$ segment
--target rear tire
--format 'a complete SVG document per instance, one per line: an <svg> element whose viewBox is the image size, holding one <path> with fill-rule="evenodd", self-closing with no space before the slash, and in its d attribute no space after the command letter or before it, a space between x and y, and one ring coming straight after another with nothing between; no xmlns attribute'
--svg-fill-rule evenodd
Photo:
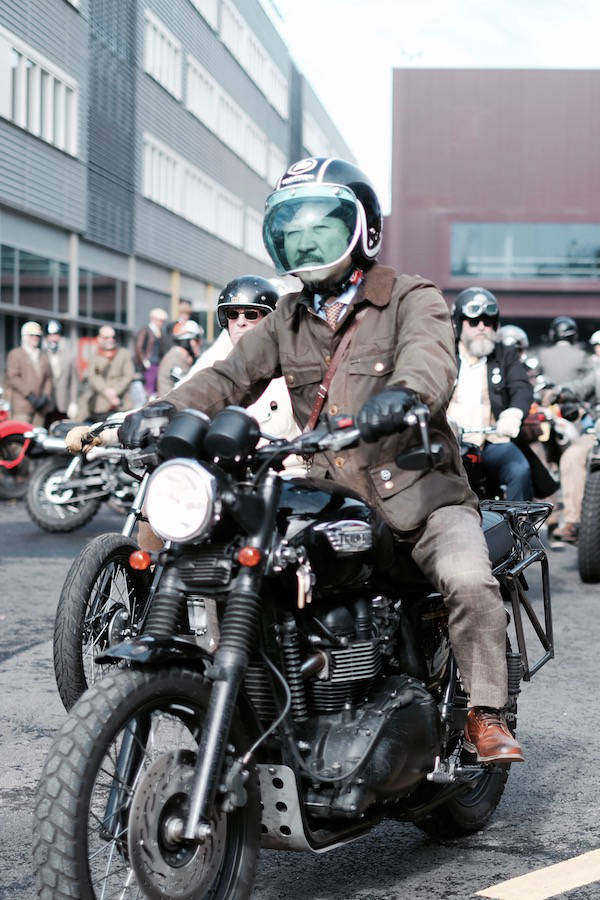
<svg viewBox="0 0 600 900"><path fill-rule="evenodd" d="M578 540L578 567L581 580L586 583L596 583L600 581L600 469L589 471L586 478Z"/></svg>
<svg viewBox="0 0 600 900"><path fill-rule="evenodd" d="M251 894L259 851L261 814L258 778L252 764L245 784L247 802L226 815L215 810L212 817L215 838L198 847L199 865L195 871L189 845L180 845L180 853L188 859L172 861L175 853L161 842L144 841L149 862L182 885L176 893L166 881L159 892L142 890L128 842L129 817L133 809L138 811L131 829L140 822L138 795L144 791L150 769L164 760L170 766L166 753L179 751L183 754L196 751L212 685L199 673L179 668L165 668L152 671L119 672L95 684L72 710L55 739L41 775L34 814L33 857L38 897L42 900L64 900L144 896L177 897L198 900L246 900ZM250 743L237 717L228 736L236 755L248 749ZM167 804L155 794L155 809L147 816L151 826L166 819ZM184 810L186 793L172 796ZM200 885L185 880L188 874ZM127 736L134 740L126 747Z"/></svg>
<svg viewBox="0 0 600 900"><path fill-rule="evenodd" d="M25 497L28 486L28 481L34 468L34 463L26 454L20 464L10 469L0 466L0 500L19 500ZM26 439L21 435L10 435L0 439L0 459L11 461L19 456Z"/></svg>
<svg viewBox="0 0 600 900"><path fill-rule="evenodd" d="M88 523L98 511L101 501L96 499L70 504L57 504L52 502L52 497L55 492L57 497L66 498L69 488L56 489L55 484L64 474L70 461L61 456L51 458L40 465L30 480L26 496L26 504L29 515L35 523L46 531L64 533L72 531Z"/></svg>
<svg viewBox="0 0 600 900"><path fill-rule="evenodd" d="M54 668L58 691L65 708L68 712L89 686L111 669L109 665L94 665L94 654L130 635L122 633L127 629L131 633L145 606L150 584L150 573L132 570L128 563L130 554L139 548L134 539L118 534L104 534L95 538L86 545L71 566L62 589L56 613L54 632Z"/></svg>

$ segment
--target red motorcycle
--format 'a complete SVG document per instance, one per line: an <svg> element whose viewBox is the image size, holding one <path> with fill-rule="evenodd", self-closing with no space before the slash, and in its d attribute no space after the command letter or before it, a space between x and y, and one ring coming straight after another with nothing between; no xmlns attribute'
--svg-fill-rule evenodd
<svg viewBox="0 0 600 900"><path fill-rule="evenodd" d="M10 419L8 404L0 399L0 499L21 499L26 493L28 480L33 463L28 453L32 438L25 436L32 433L33 427L31 423Z"/></svg>

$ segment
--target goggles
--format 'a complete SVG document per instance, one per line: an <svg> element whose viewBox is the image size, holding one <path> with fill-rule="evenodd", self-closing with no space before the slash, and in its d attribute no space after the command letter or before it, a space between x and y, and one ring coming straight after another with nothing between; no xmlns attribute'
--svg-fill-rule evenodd
<svg viewBox="0 0 600 900"><path fill-rule="evenodd" d="M230 308L224 310L225 317L229 320L234 321L241 315L248 321L254 321L264 316L263 311L255 309L240 309Z"/></svg>
<svg viewBox="0 0 600 900"><path fill-rule="evenodd" d="M499 316L499 308L497 302L493 299L488 298L483 295L480 295L473 298L463 305L461 312L461 316L473 319L484 317L494 318Z"/></svg>

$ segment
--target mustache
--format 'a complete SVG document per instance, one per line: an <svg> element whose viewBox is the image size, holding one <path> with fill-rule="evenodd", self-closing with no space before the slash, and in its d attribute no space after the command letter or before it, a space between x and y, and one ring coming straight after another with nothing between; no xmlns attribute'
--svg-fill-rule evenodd
<svg viewBox="0 0 600 900"><path fill-rule="evenodd" d="M311 251L300 251L298 255L298 263L301 264L306 262L320 264L324 261L322 255L317 252Z"/></svg>

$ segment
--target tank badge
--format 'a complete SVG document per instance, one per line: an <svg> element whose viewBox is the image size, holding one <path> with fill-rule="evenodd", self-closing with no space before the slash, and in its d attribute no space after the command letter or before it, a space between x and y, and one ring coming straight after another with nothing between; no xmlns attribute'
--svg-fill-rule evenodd
<svg viewBox="0 0 600 900"><path fill-rule="evenodd" d="M499 384L502 380L502 376L499 368L497 367L492 368L491 381L494 384Z"/></svg>
<svg viewBox="0 0 600 900"><path fill-rule="evenodd" d="M361 552L371 549L373 544L372 532L369 524L352 520L340 520L342 521L325 523L315 526L314 531L322 532L335 552L341 554L347 554Z"/></svg>

